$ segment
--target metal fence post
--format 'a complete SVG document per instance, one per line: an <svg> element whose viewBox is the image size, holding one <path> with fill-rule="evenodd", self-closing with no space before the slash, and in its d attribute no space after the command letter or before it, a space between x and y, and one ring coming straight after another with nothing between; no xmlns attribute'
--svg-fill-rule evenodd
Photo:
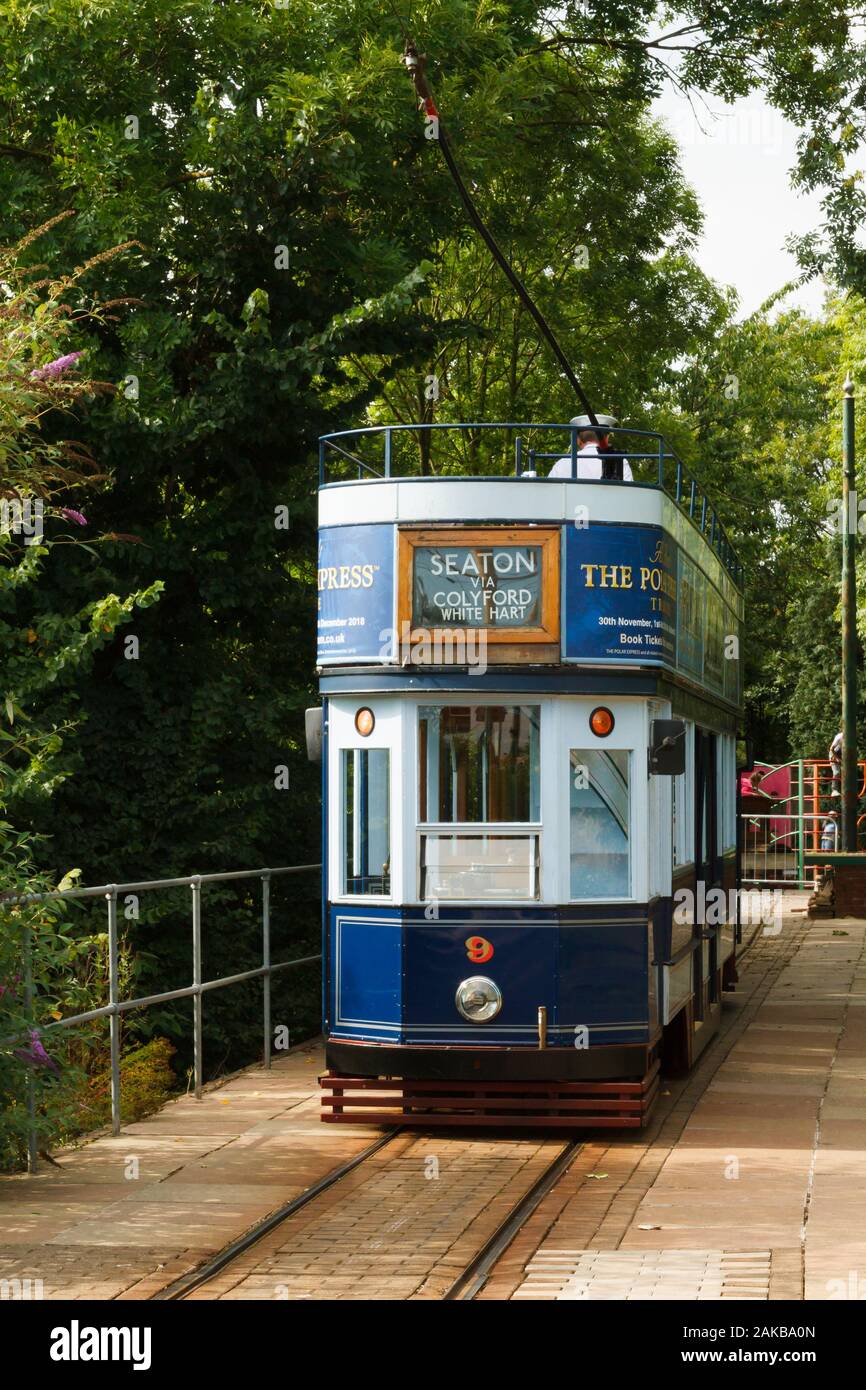
<svg viewBox="0 0 866 1390"><path fill-rule="evenodd" d="M32 1069L28 1069L25 1082L27 1117L27 1172L32 1175L36 1173L38 1165L38 1140L36 1122L35 1076ZM24 995L25 1009L30 1029L34 1029L34 997L32 951L32 929L28 922L24 928Z"/></svg>
<svg viewBox="0 0 866 1390"><path fill-rule="evenodd" d="M263 981L263 1057L265 1069L271 1069L271 952L270 929L270 873L262 875L262 921L263 943L262 951Z"/></svg>
<svg viewBox="0 0 866 1390"><path fill-rule="evenodd" d="M193 985L195 992L193 996L194 1040L194 1087L196 1099L202 1099L202 1017L201 966L201 876L197 875L190 884L192 895L193 970Z"/></svg>
<svg viewBox="0 0 866 1390"><path fill-rule="evenodd" d="M111 1071L111 1102L112 1134L120 1134L121 1122L120 1069L120 1015L117 1007L119 1002L117 912L117 885L109 885L109 890L106 894L108 910L109 1001L112 1011L109 1018Z"/></svg>
<svg viewBox="0 0 866 1390"><path fill-rule="evenodd" d="M799 830L798 839L798 856L797 873L798 881L802 884L805 880L804 856L805 838L806 831L804 815L804 763L802 759L798 761L798 826Z"/></svg>

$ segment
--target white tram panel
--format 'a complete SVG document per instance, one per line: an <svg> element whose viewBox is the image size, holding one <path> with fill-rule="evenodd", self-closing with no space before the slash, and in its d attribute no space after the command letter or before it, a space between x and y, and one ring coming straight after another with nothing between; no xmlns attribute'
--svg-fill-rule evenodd
<svg viewBox="0 0 866 1390"><path fill-rule="evenodd" d="M576 750L621 751L628 754L630 891L617 895L617 902L644 903L652 896L670 894L669 822L660 808L669 792L668 780L646 776L649 721L660 707L639 697L605 698L604 705L614 716L614 729L602 740L592 734L588 719L600 702L596 697L528 694L488 689L446 693L426 691L406 697L393 694L333 696L328 705L328 827L329 899L336 903L352 903L358 897L345 891L343 875L348 853L344 774L345 758L350 752L389 751L390 884L388 893L365 892L364 899L401 904L423 904L419 875L419 836L458 831L467 835L538 834L540 859L539 894L509 899L512 905L604 904L610 899L572 893L570 879L571 841L570 789L572 752ZM422 706L499 705L515 703L530 704L540 708L540 819L511 824L504 822L425 822L419 816L419 774L418 711ZM360 708L371 709L375 722L372 734L360 736L354 721ZM488 898L459 899L464 907L483 906Z"/></svg>

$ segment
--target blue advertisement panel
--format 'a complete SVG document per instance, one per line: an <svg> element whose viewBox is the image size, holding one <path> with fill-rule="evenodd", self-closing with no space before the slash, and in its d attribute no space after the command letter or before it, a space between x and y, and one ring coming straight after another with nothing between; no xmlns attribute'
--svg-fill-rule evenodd
<svg viewBox="0 0 866 1390"><path fill-rule="evenodd" d="M653 526L603 525L590 523L587 527L569 526L566 539L565 610L565 658L569 660L625 660L675 665L677 604L676 546L661 528Z"/></svg>
<svg viewBox="0 0 866 1390"><path fill-rule="evenodd" d="M318 575L317 663L321 665L337 662L381 660L383 651L388 649L388 635L394 630L394 528L390 523L320 528L318 544Z"/></svg>

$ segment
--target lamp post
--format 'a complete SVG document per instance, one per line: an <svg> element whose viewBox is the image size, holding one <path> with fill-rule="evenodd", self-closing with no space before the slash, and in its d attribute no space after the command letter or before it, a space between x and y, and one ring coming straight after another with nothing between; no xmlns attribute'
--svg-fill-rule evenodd
<svg viewBox="0 0 866 1390"><path fill-rule="evenodd" d="M854 399L854 385L849 373L843 387L843 474L842 513L844 518L842 540L842 690L841 849L850 853L857 850L857 782L858 766L856 740L856 708L857 698L856 675L857 638L856 579L856 544L859 515L854 474L855 442Z"/></svg>

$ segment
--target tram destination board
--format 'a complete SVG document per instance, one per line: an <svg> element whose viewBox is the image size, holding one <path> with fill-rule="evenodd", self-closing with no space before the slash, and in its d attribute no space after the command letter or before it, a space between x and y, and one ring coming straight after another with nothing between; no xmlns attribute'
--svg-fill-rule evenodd
<svg viewBox="0 0 866 1390"><path fill-rule="evenodd" d="M531 527L496 530L455 527L450 531L404 530L400 532L398 611L401 622L408 622L413 629L461 629L484 632L490 643L559 643L559 528Z"/></svg>
<svg viewBox="0 0 866 1390"><path fill-rule="evenodd" d="M460 546L454 547L428 546L415 548L413 570L412 623L435 628L452 624L474 628L513 628L539 626L542 608L542 550L540 546L505 546L490 545L483 547Z"/></svg>

